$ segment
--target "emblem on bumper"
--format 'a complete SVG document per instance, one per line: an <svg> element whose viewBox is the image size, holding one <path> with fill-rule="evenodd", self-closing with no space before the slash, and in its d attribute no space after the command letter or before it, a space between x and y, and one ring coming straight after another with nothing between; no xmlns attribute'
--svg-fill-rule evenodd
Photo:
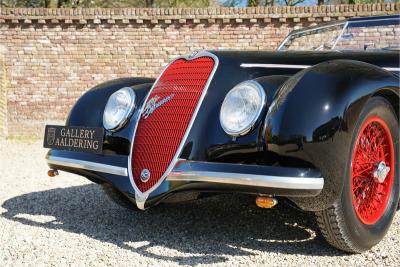
<svg viewBox="0 0 400 267"><path fill-rule="evenodd" d="M140 178L142 182L147 182L149 180L150 176L150 171L148 169L144 169L141 171Z"/></svg>
<svg viewBox="0 0 400 267"><path fill-rule="evenodd" d="M199 51L193 51L189 53L187 57L190 59L191 59L195 58L198 53L199 55Z"/></svg>

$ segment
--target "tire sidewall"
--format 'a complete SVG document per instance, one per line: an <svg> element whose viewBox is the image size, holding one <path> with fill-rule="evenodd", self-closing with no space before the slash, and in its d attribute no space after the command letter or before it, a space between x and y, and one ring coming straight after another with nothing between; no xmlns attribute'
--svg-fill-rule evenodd
<svg viewBox="0 0 400 267"><path fill-rule="evenodd" d="M368 249L377 244L385 235L389 229L394 216L396 212L399 199L400 184L399 173L399 124L395 114L391 106L388 101L381 97L374 97L369 100L363 109L356 124L353 135L349 154L345 171L344 184L341 199L340 199L348 235L353 244L362 249ZM392 136L394 147L394 165L395 170L393 180L391 195L384 213L380 219L375 224L367 225L361 222L356 213L352 203L351 180L351 164L356 142L360 133L361 127L367 119L374 116L379 117L385 121L388 126Z"/></svg>

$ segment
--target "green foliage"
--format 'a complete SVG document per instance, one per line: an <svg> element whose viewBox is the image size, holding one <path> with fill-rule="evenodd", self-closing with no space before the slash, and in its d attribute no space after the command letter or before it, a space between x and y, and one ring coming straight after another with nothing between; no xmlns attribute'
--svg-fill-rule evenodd
<svg viewBox="0 0 400 267"><path fill-rule="evenodd" d="M284 0L282 1L285 5L290 6L294 6L299 4L305 2L305 0Z"/></svg>
<svg viewBox="0 0 400 267"><path fill-rule="evenodd" d="M228 6L232 7L237 6L243 6L243 4L245 4L250 7L261 6L271 6L280 1L278 0L247 0L247 3L242 0L226 0L224 1L219 1L220 5L224 6Z"/></svg>
<svg viewBox="0 0 400 267"><path fill-rule="evenodd" d="M261 1L259 0L248 0L248 6L259 6Z"/></svg>
<svg viewBox="0 0 400 267"><path fill-rule="evenodd" d="M226 0L224 1L220 1L220 4L223 6L229 7L233 7L237 6L241 4L242 0Z"/></svg>
<svg viewBox="0 0 400 267"><path fill-rule="evenodd" d="M308 4L314 3L319 5L328 4L332 5L341 4L353 4L372 3L395 2L399 2L400 0L312 0L313 2L302 0L0 0L0 7L46 7L50 8L61 7L68 7L77 8L75 7L88 8L100 7L109 8L118 7L122 8L127 7L135 7L139 8L146 7L164 8L169 7L179 7L183 8L188 7L204 7L220 5L233 7L236 6L264 6L281 5L294 6L305 2Z"/></svg>
<svg viewBox="0 0 400 267"><path fill-rule="evenodd" d="M379 3L383 3L385 2L384 0L354 0L352 1L356 4L368 4ZM400 0L395 0L393 1L386 1L386 2L397 2Z"/></svg>
<svg viewBox="0 0 400 267"><path fill-rule="evenodd" d="M210 5L214 1L206 0L117 0L119 1L111 0L0 0L0 6L9 7L80 7L85 8L102 7L106 8L119 7L184 7L206 7Z"/></svg>
<svg viewBox="0 0 400 267"><path fill-rule="evenodd" d="M318 4L327 4L331 5L348 4L373 4L377 3L394 2L399 2L399 0L318 0ZM320 3L321 2L323 3Z"/></svg>

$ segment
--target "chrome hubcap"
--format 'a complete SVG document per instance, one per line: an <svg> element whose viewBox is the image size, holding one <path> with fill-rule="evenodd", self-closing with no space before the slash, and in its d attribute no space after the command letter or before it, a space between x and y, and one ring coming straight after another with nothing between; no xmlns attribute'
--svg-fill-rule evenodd
<svg viewBox="0 0 400 267"><path fill-rule="evenodd" d="M385 180L387 176L390 171L390 167L386 166L385 162L381 161L377 166L377 167L373 174L374 178L380 183L383 183Z"/></svg>

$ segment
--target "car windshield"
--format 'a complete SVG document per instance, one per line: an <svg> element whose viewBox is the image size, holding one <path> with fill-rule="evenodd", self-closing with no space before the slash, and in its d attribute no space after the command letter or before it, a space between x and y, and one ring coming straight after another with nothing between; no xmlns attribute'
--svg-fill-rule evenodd
<svg viewBox="0 0 400 267"><path fill-rule="evenodd" d="M346 22L342 22L303 30L294 32L288 35L277 50L298 50L302 51L311 50L396 50L400 50L400 17L381 17L383 18L353 20Z"/></svg>

